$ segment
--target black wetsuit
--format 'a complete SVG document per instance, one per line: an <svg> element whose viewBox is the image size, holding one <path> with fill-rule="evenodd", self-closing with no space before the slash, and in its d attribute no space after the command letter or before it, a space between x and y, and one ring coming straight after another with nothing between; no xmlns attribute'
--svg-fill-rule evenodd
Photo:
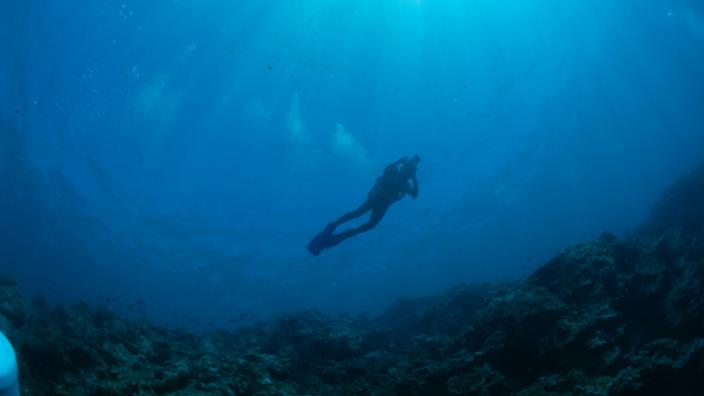
<svg viewBox="0 0 704 396"><path fill-rule="evenodd" d="M312 254L318 255L323 249L334 246L351 237L374 228L381 220L390 206L408 194L414 198L418 197L418 185L415 173L415 165L409 165L409 160L405 158L393 163L386 167L382 176L377 179L374 186L368 194L366 201L356 209L345 214L337 220L329 224L324 231L314 238L308 246ZM371 210L370 220L358 227L349 229L334 235L335 228L344 223L361 216Z"/></svg>

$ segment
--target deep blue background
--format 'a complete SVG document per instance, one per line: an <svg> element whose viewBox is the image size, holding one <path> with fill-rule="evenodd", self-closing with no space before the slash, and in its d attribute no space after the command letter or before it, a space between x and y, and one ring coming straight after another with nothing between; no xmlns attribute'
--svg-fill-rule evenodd
<svg viewBox="0 0 704 396"><path fill-rule="evenodd" d="M162 323L192 327L233 326L245 313L248 320L291 309L316 308L332 312L377 313L397 297L430 294L459 283L519 279L568 245L594 237L606 229L620 235L640 225L663 188L702 160L704 152L704 9L688 1L524 0L252 0L66 1L3 0L0 11L0 272L16 278L27 293L58 301L94 301L123 312L146 315ZM421 198L396 204L377 228L315 258L304 249L308 240L328 222L359 204L386 163L416 152L424 158L419 171Z"/></svg>

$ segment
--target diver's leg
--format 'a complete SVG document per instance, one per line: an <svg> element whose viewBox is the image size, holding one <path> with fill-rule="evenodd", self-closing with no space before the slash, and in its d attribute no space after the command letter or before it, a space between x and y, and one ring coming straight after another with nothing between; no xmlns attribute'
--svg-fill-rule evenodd
<svg viewBox="0 0 704 396"><path fill-rule="evenodd" d="M310 252L315 256L319 255L323 249L337 245L343 240L359 232L359 228L347 230L337 235L333 235L336 227L346 222L361 216L372 209L373 211L371 219L378 217L378 215L375 217L374 213L379 213L373 206L368 199L358 208L353 211L347 213L334 222L328 224L323 231L313 238L307 247ZM374 224L375 225L380 220L380 216ZM371 220L367 224L373 221Z"/></svg>
<svg viewBox="0 0 704 396"><path fill-rule="evenodd" d="M368 222L356 228L357 233L365 232L375 227L383 218L389 206L390 205L380 205L373 208L370 218Z"/></svg>
<svg viewBox="0 0 704 396"><path fill-rule="evenodd" d="M370 203L367 199L361 206L354 210L345 214L335 221L329 224L328 226L336 227L347 222L363 215L367 212L372 209L372 205Z"/></svg>
<svg viewBox="0 0 704 396"><path fill-rule="evenodd" d="M332 235L328 242L328 246L334 246L349 238L354 236L360 233L365 232L375 227L381 220L384 216L389 206L390 205L380 205L373 208L372 213L368 222L356 228L351 229L347 230L335 235Z"/></svg>

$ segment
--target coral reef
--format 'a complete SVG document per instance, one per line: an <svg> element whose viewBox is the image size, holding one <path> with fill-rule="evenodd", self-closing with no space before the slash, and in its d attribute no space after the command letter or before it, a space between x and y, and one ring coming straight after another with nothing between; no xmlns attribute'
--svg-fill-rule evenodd
<svg viewBox="0 0 704 396"><path fill-rule="evenodd" d="M0 279L0 328L13 340L18 351L24 395L226 395L249 396L284 395L523 395L701 395L704 364L704 172L700 170L676 184L655 208L651 220L629 240L606 234L594 241L566 249L524 281L515 284L460 286L438 296L399 301L378 318L331 317L315 312L299 312L235 331L198 335L155 327L146 321L125 320L104 309L80 304L69 307L50 307L40 301L25 302L11 281Z"/></svg>

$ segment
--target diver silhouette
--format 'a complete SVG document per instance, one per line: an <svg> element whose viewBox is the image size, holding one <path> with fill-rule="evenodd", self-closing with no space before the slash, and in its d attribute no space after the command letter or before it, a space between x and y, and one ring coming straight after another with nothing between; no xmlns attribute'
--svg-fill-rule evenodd
<svg viewBox="0 0 704 396"><path fill-rule="evenodd" d="M323 250L337 245L343 241L358 234L372 229L381 221L389 207L394 203L400 200L407 194L414 198L418 198L418 182L416 176L417 166L422 159L416 154L413 158L404 157L387 166L382 175L376 181L365 202L356 209L345 214L334 222L328 224L325 229L309 242L308 249L312 255L318 256ZM353 228L334 234L337 227L353 219L360 217L371 210L369 221L359 227Z"/></svg>

